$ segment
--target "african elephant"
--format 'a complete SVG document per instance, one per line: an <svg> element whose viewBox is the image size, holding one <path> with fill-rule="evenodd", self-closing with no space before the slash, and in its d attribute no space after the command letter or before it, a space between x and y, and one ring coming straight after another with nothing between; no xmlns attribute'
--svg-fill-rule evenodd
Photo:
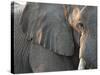
<svg viewBox="0 0 100 75"><path fill-rule="evenodd" d="M75 52L76 54L78 53L77 50L78 50L75 46L72 30L68 22L66 22L64 12L64 5L57 4L37 3L28 2L26 5L26 6L19 5L18 8L15 8L14 17L14 73L21 73L38 72L42 72L57 71L72 70L77 69L78 59L76 59L78 56L75 59Z"/></svg>
<svg viewBox="0 0 100 75"><path fill-rule="evenodd" d="M56 4L34 3L29 2L26 6L23 13L20 24L21 24L23 32L25 33L28 41L31 41L30 50L29 59L31 67L34 72L51 71L66 70L64 69L68 70L75 69L73 61L74 49L74 42L72 34L72 31L68 23L66 22L64 14L64 10L63 5ZM42 49L43 52L40 52L40 48ZM49 64L48 65L48 61L53 61L51 62L53 63L49 62ZM62 64L67 66L66 67L62 66ZM59 61L56 63L55 65L55 61ZM36 43L37 45L35 49L35 47ZM62 68L60 67L61 65L62 67ZM50 53L51 55L48 54ZM47 49L47 53L46 51ZM50 66L51 64L51 68ZM40 55L42 56L39 56ZM43 56L44 55L46 56ZM60 56L62 57L59 57ZM72 63L69 63L70 62ZM56 66L53 66L54 65ZM69 67L70 66L72 67Z"/></svg>
<svg viewBox="0 0 100 75"><path fill-rule="evenodd" d="M79 55L80 62L79 63L78 69L83 69L87 68L89 69L93 69L97 68L97 7L93 6L84 6L81 8L77 7L79 6L74 6L74 8L71 8L71 10L67 17L67 20L72 28L79 33L80 37L79 44L80 47L79 52L80 50Z"/></svg>

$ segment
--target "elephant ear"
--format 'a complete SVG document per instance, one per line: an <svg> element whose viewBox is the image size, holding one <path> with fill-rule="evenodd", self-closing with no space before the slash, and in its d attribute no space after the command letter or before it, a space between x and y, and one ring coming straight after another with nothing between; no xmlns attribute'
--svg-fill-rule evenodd
<svg viewBox="0 0 100 75"><path fill-rule="evenodd" d="M30 41L33 37L34 33L34 31L33 31L37 21L36 22L39 11L39 8L38 10L39 6L39 3L35 3L29 2L27 3L22 15L20 22L21 28L22 26L22 30L25 34L26 33L28 41L29 39Z"/></svg>
<svg viewBox="0 0 100 75"><path fill-rule="evenodd" d="M52 51L56 53L61 55L72 56L74 51L74 45L73 41L72 34L70 27L68 25L61 23L63 24L59 23L55 23L55 24L48 25L44 27L43 31L43 35L42 38L43 36L41 43L41 44L44 48L48 48L47 49Z"/></svg>

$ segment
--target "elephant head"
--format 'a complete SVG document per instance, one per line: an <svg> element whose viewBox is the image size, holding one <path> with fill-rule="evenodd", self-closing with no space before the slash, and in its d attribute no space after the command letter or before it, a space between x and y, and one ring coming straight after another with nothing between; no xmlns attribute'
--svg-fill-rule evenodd
<svg viewBox="0 0 100 75"><path fill-rule="evenodd" d="M79 56L80 60L79 65L79 69L90 68L96 68L97 66L97 7L93 6L83 6L81 9L77 6L75 6L69 15L68 20L69 23L71 27L75 30L80 34L81 34L80 37L80 45L79 43L80 47L80 51Z"/></svg>

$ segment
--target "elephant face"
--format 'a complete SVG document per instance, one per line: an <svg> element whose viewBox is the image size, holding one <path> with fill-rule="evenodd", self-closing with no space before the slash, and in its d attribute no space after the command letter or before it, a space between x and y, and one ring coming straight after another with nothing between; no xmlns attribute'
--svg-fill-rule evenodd
<svg viewBox="0 0 100 75"><path fill-rule="evenodd" d="M49 50L55 51L54 52L59 54L68 56L72 56L74 51L74 45L73 40L72 33L71 29L69 25L65 20L64 14L63 5L53 4L34 3L28 2L26 6L22 16L20 24L22 25L22 29L25 34L26 34L27 38L27 40L31 40L35 42L33 43L40 45Z"/></svg>
<svg viewBox="0 0 100 75"><path fill-rule="evenodd" d="M79 7L75 7L70 15L68 21L69 19L69 22L73 29L80 33L81 34L80 39L80 51L79 58L84 58L86 60L86 64L88 67L89 68L96 68L97 66L97 7L88 6L84 6L81 10Z"/></svg>

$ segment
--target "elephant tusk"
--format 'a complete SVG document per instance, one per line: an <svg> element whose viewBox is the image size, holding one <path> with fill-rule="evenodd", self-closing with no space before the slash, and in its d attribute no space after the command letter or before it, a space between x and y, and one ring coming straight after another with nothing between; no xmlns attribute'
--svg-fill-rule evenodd
<svg viewBox="0 0 100 75"><path fill-rule="evenodd" d="M84 37L85 37L89 36L87 35L83 32L81 33L80 42L80 50L79 57L80 61L79 59L78 71L79 70L85 69L86 63L85 58L84 60L84 55L86 54L84 54L85 52L86 45L85 47L86 40L87 38L84 39Z"/></svg>
<svg viewBox="0 0 100 75"><path fill-rule="evenodd" d="M84 58L80 58L79 65L78 66L78 70L82 70L85 69L86 64L86 60L85 62Z"/></svg>

